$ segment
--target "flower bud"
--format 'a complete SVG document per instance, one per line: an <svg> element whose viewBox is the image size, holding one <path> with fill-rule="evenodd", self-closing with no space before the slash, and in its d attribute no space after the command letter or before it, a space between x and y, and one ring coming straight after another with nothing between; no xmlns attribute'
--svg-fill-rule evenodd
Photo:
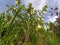
<svg viewBox="0 0 60 45"><path fill-rule="evenodd" d="M19 1L14 2L17 4L15 5L19 5Z"/></svg>

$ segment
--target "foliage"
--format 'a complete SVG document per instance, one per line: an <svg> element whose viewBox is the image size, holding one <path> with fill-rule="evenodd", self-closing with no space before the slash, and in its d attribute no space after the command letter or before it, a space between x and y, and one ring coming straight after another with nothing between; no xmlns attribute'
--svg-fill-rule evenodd
<svg viewBox="0 0 60 45"><path fill-rule="evenodd" d="M0 45L59 45L56 35L55 35L52 30L52 32L48 31L49 30L51 29L46 29L45 31L44 27L44 16L43 18L44 12L46 12L47 5L46 7L45 5L45 9L44 7L42 11L37 11L37 10L33 8L31 3L29 3L28 8L25 8L25 6L21 4L20 5L20 0L17 0L16 5L16 6L11 5L13 6L9 6L7 5L8 8L7 8L6 12L2 12L2 14L0 11Z"/></svg>

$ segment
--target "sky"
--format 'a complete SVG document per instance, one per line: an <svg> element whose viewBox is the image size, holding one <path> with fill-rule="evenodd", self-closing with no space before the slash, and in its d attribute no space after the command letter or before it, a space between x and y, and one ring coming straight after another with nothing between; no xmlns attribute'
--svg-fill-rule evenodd
<svg viewBox="0 0 60 45"><path fill-rule="evenodd" d="M21 0L22 5L23 3L27 8L28 3L32 3L33 7L38 10L42 10L42 8L44 5L48 5L48 7L47 11L49 11L49 8L52 7L56 7L56 6L60 7L59 3L60 5L60 0ZM7 4L11 6L12 5L14 5L16 0L0 0L0 12L2 12L6 11L6 6ZM48 22L50 21L53 22L55 21L55 18L57 18L57 16L52 17L54 16L49 16L49 13L47 12L44 17L45 17L45 20L43 21Z"/></svg>
<svg viewBox="0 0 60 45"><path fill-rule="evenodd" d="M2 12L6 11L6 6L7 4L10 5L10 6L15 4L15 0L0 0L0 12Z"/></svg>

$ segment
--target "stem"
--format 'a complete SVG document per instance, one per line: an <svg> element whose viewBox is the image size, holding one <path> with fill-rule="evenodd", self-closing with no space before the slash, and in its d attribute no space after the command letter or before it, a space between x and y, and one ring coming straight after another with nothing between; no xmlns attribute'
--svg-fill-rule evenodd
<svg viewBox="0 0 60 45"><path fill-rule="evenodd" d="M11 21L11 25L13 23L15 18L20 11L22 10L22 6L18 8L14 16L15 17L12 17Z"/></svg>

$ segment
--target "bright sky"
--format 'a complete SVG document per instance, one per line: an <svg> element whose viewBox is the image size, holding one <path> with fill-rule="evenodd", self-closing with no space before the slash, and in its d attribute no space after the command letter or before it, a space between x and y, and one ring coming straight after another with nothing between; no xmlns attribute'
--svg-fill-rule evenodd
<svg viewBox="0 0 60 45"><path fill-rule="evenodd" d="M49 7L56 7L56 6L60 7L59 3L60 5L60 0L21 0L22 3L26 6L29 4L27 3L32 3L34 8L38 10L40 9L41 10L43 6L47 4L48 5L48 9L49 11ZM4 12L6 9L6 4L10 5L15 4L15 0L0 0L0 12ZM51 17L47 16L49 15L47 11L47 14L45 16L45 22L51 21L54 22L56 17L58 16Z"/></svg>

